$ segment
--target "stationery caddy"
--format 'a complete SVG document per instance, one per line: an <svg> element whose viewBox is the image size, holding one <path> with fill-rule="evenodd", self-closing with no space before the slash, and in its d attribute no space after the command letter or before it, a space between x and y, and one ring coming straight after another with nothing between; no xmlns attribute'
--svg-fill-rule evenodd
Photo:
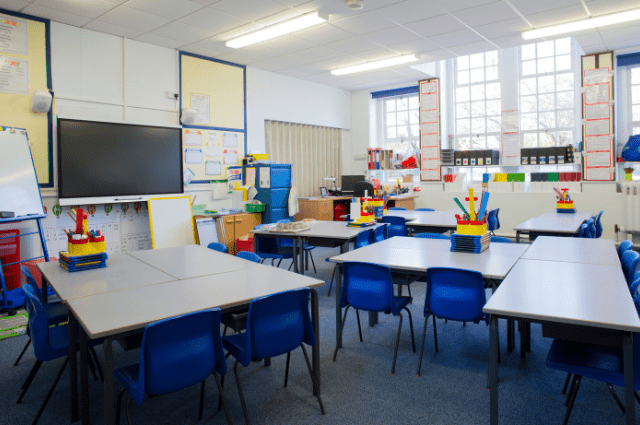
<svg viewBox="0 0 640 425"><path fill-rule="evenodd" d="M108 258L106 251L98 254L82 255L71 255L67 252L60 252L59 264L65 269L70 272L75 272L79 271L106 267L106 261Z"/></svg>
<svg viewBox="0 0 640 425"><path fill-rule="evenodd" d="M574 206L573 201L568 194L568 189L566 188L561 189L562 192L555 188L554 187L554 191L558 194L557 199L557 213L567 213L571 214L576 212Z"/></svg>
<svg viewBox="0 0 640 425"><path fill-rule="evenodd" d="M105 240L104 236L98 231L89 231L88 226L88 214L84 210L80 208L76 210L72 210L76 217L69 213L76 222L76 226L75 231L71 230L65 232L68 237L68 248L66 252L60 252L60 265L70 272L74 272L84 270L105 267L107 258Z"/></svg>
<svg viewBox="0 0 640 425"><path fill-rule="evenodd" d="M463 216L456 214L457 224L456 232L452 234L450 251L455 252L481 253L489 247L490 241L490 235L487 229L487 205L489 197L489 193L483 191L479 209L476 213L473 202L479 199L473 196L473 189L470 188L468 197L470 213L465 209L457 198L454 199L463 212Z"/></svg>

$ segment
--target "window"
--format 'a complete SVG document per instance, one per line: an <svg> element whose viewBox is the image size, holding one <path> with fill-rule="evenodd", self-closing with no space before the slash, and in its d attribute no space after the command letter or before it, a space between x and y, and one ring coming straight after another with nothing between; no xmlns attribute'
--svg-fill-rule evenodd
<svg viewBox="0 0 640 425"><path fill-rule="evenodd" d="M498 51L489 52L460 57L455 60L455 121L456 149L499 149L500 145L501 95L498 67Z"/></svg>
<svg viewBox="0 0 640 425"><path fill-rule="evenodd" d="M630 71L631 77L630 92L631 106L630 135L635 135L640 134L640 67L633 67Z"/></svg>
<svg viewBox="0 0 640 425"><path fill-rule="evenodd" d="M400 96L382 99L383 105L383 110L385 138L385 149L393 149L394 154L406 154L413 150L411 146L411 142L418 143L419 139L419 103L418 94Z"/></svg>
<svg viewBox="0 0 640 425"><path fill-rule="evenodd" d="M520 47L521 58L520 99L520 116L521 122L520 129L523 136L523 144L524 148L533 147L539 147L562 146L574 143L575 137L575 101L574 71L572 63L572 42L570 38L534 43Z"/></svg>

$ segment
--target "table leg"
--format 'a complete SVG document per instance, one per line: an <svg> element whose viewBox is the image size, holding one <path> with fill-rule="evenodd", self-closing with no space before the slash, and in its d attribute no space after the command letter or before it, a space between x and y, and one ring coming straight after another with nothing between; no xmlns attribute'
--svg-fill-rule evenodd
<svg viewBox="0 0 640 425"><path fill-rule="evenodd" d="M623 337L623 362L625 391L625 407L626 421L627 425L631 425L635 423L635 411L634 388L634 375L633 344L633 333L626 333Z"/></svg>
<svg viewBox="0 0 640 425"><path fill-rule="evenodd" d="M105 339L103 344L104 358L104 405L105 421L107 425L114 425L116 421L115 415L114 396L114 380L113 357L113 338L109 337Z"/></svg>
<svg viewBox="0 0 640 425"><path fill-rule="evenodd" d="M516 243L520 243L520 231L516 231Z"/></svg>
<svg viewBox="0 0 640 425"><path fill-rule="evenodd" d="M315 336L315 342L312 351L312 366L316 379L317 387L314 391L314 395L320 395L321 391L320 350L320 337L319 314L319 297L315 289L311 289L311 313Z"/></svg>
<svg viewBox="0 0 640 425"><path fill-rule="evenodd" d="M304 244L304 240L303 238L299 238L298 243L299 241L298 254L300 263L299 266L300 273L304 275L305 273L304 248L303 250Z"/></svg>
<svg viewBox="0 0 640 425"><path fill-rule="evenodd" d="M292 252L292 256L294 273L299 273L297 255L297 237L293 237L292 239L293 245Z"/></svg>
<svg viewBox="0 0 640 425"><path fill-rule="evenodd" d="M514 348L515 344L514 337L514 320L512 319L507 319L507 350L508 352L512 352Z"/></svg>
<svg viewBox="0 0 640 425"><path fill-rule="evenodd" d="M342 338L340 334L340 330L342 325L342 319L341 315L342 311L340 301L341 297L342 283L342 267L340 263L336 269L335 282L335 289L336 315L336 343L337 347L342 348ZM349 242L347 242L340 246L340 254L342 254L349 251Z"/></svg>
<svg viewBox="0 0 640 425"><path fill-rule="evenodd" d="M78 388L77 373L77 355L76 353L77 349L76 338L77 320L72 311L69 310L68 320L69 338L69 371L70 383L71 405L71 422L73 423L79 420ZM43 289L45 279L43 275Z"/></svg>
<svg viewBox="0 0 640 425"><path fill-rule="evenodd" d="M81 419L83 425L89 425L90 423L89 391L87 358L88 356L88 337L84 328L80 327L79 329L80 345L80 394L81 398L80 409Z"/></svg>
<svg viewBox="0 0 640 425"><path fill-rule="evenodd" d="M47 304L48 300L48 287L49 283L45 276L41 274L42 278L41 279L41 284L42 302Z"/></svg>
<svg viewBox="0 0 640 425"><path fill-rule="evenodd" d="M489 365L489 379L490 401L490 425L498 425L498 353L499 349L498 342L498 318L492 315L490 318L490 342Z"/></svg>
<svg viewBox="0 0 640 425"><path fill-rule="evenodd" d="M519 321L520 339L520 357L524 359L525 358L526 358L526 323L522 321Z"/></svg>

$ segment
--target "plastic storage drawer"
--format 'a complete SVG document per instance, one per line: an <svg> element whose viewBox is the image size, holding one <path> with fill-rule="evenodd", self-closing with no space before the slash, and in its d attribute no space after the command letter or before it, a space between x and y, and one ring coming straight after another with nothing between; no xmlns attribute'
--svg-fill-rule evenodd
<svg viewBox="0 0 640 425"><path fill-rule="evenodd" d="M271 164L271 188L291 188L291 166L287 164Z"/></svg>
<svg viewBox="0 0 640 425"><path fill-rule="evenodd" d="M279 221L277 220L285 219L289 219L288 208L272 208L271 211L271 215L270 222L272 223L276 223Z"/></svg>
<svg viewBox="0 0 640 425"><path fill-rule="evenodd" d="M279 189L271 189L271 203L270 208L279 208L288 207L288 201L290 188L281 188Z"/></svg>

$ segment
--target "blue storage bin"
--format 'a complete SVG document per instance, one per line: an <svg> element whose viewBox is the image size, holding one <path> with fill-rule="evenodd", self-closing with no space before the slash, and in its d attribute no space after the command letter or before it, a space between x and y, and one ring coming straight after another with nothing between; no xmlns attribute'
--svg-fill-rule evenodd
<svg viewBox="0 0 640 425"><path fill-rule="evenodd" d="M279 208L288 207L289 191L291 190L288 188L281 188L277 189L271 189L271 208Z"/></svg>
<svg viewBox="0 0 640 425"><path fill-rule="evenodd" d="M271 211L270 223L276 223L278 220L285 219L289 218L288 208L272 208Z"/></svg>
<svg viewBox="0 0 640 425"><path fill-rule="evenodd" d="M291 188L291 166L288 164L272 164L271 169L271 188Z"/></svg>

